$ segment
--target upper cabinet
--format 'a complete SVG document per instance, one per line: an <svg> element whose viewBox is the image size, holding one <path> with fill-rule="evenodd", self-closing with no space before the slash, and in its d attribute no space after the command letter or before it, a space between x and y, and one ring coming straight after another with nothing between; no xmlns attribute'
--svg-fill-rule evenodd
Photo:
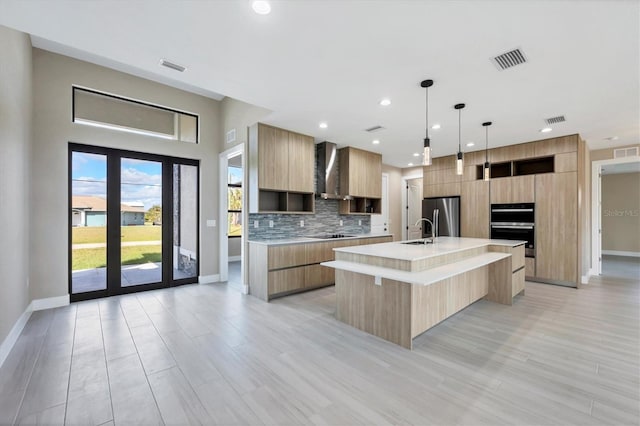
<svg viewBox="0 0 640 426"><path fill-rule="evenodd" d="M284 213L312 213L314 209L314 185L315 145L313 137L258 123L249 128L249 168L250 184L249 205L251 213L279 212Z"/></svg>
<svg viewBox="0 0 640 426"><path fill-rule="evenodd" d="M382 183L382 156L379 154L351 147L339 149L340 190L341 194L349 196L353 199L340 201L340 214L375 214L381 212Z"/></svg>
<svg viewBox="0 0 640 426"><path fill-rule="evenodd" d="M340 172L340 190L343 195L349 195L355 197L381 198L382 160L382 156L379 154L351 147L347 147L339 150Z"/></svg>

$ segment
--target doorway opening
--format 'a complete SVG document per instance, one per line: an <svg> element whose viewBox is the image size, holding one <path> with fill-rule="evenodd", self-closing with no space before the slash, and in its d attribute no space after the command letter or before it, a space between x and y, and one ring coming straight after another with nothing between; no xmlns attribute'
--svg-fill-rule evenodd
<svg viewBox="0 0 640 426"><path fill-rule="evenodd" d="M197 282L199 273L199 161L70 143L69 148L69 289L71 302Z"/></svg>
<svg viewBox="0 0 640 426"><path fill-rule="evenodd" d="M244 227L247 215L245 191L246 173L244 149L244 144L240 144L220 154L220 251L220 281L227 282L230 288L236 289L244 294L248 294L248 287L245 283L245 249L246 233Z"/></svg>
<svg viewBox="0 0 640 426"><path fill-rule="evenodd" d="M594 275L605 275L620 278L627 278L640 281L640 242L637 237L640 233L640 160L637 156L608 160L594 161L592 167L592 267L590 273Z"/></svg>
<svg viewBox="0 0 640 426"><path fill-rule="evenodd" d="M377 215L378 214L371 215L371 233L387 233L389 230L389 207L388 184L389 177L388 173L382 173L381 194L381 214Z"/></svg>

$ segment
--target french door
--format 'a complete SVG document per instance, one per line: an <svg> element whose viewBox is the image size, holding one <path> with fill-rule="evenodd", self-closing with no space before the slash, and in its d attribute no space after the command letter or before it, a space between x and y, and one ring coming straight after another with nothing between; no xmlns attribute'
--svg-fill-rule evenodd
<svg viewBox="0 0 640 426"><path fill-rule="evenodd" d="M71 301L76 301L197 282L199 273L199 215L199 162L193 160L69 143L69 290Z"/></svg>

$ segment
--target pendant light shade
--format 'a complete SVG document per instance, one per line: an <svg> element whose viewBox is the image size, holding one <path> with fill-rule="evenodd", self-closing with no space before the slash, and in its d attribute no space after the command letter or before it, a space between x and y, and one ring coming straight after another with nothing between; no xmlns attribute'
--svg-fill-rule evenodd
<svg viewBox="0 0 640 426"><path fill-rule="evenodd" d="M424 87L426 90L426 126L424 142L423 147L423 157L422 166L430 166L432 163L432 156L428 131L429 131L428 120L428 88L433 85L433 80L425 80L421 82L421 87Z"/></svg>
<svg viewBox="0 0 640 426"><path fill-rule="evenodd" d="M454 106L454 107L459 113L459 149L457 154L456 165L456 175L463 175L464 171L464 163L463 154L461 150L461 111L465 106L465 104L461 103Z"/></svg>
<svg viewBox="0 0 640 426"><path fill-rule="evenodd" d="M486 139L485 156L485 160L483 170L483 177L484 181L489 181L490 179L490 165L488 157L488 130L490 125L491 127L492 123L493 122L485 122L481 125L485 127L486 133Z"/></svg>

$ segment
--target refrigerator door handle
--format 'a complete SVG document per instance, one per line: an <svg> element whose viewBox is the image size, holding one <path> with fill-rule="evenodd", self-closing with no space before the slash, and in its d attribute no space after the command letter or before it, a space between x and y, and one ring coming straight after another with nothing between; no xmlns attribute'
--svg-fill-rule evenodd
<svg viewBox="0 0 640 426"><path fill-rule="evenodd" d="M434 229L432 230L433 232L433 234L436 238L439 234L439 209L435 208L433 212L433 225L432 225Z"/></svg>

